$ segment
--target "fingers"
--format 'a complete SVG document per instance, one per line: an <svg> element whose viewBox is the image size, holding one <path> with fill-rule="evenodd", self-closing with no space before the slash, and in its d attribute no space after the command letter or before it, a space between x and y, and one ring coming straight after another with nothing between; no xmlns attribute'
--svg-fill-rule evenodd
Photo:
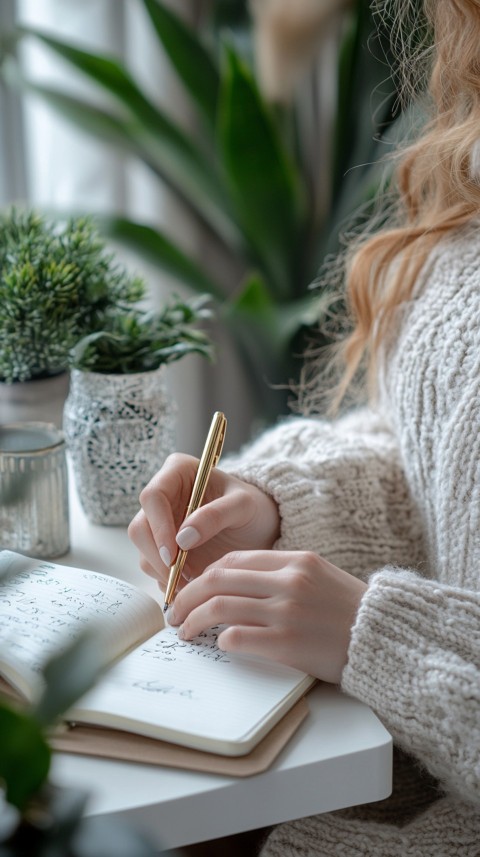
<svg viewBox="0 0 480 857"><path fill-rule="evenodd" d="M211 477L212 487L219 494L214 498L209 498L207 502L189 516L180 528L177 537L177 543L184 549L190 549L201 545L213 538L222 531L230 528L238 529L246 525L254 514L251 492L244 484L220 471L215 471ZM189 540L187 545L183 538L186 530L195 529L196 537L194 541Z"/></svg>
<svg viewBox="0 0 480 857"><path fill-rule="evenodd" d="M169 456L162 468L150 481L140 494L141 511L135 516L128 529L129 537L145 556L150 564L161 573L170 565L177 552L175 537L178 528L182 520L195 475L198 462L194 457L177 454Z"/></svg>
<svg viewBox="0 0 480 857"><path fill-rule="evenodd" d="M260 575L255 571L242 570L230 571L220 568L213 568L189 583L176 597L174 602L167 615L170 624L181 624L189 616L215 598L227 598L231 596L242 597L251 597L254 592L257 599L266 598L272 596L272 585L264 575ZM203 629L219 622L215 617L219 613L220 601L214 606L215 616L211 615L214 620L207 625L203 625L199 630ZM203 610L195 626L200 622L205 621L206 615ZM226 619L222 617L221 622L225 623Z"/></svg>
<svg viewBox="0 0 480 857"><path fill-rule="evenodd" d="M347 660L351 629L367 585L311 551L286 551L260 550L231 552L210 565L203 575L187 584L178 594L167 616L168 621L179 626L178 635L185 639L192 639L209 627L226 626L218 636L218 646L226 651L256 655L286 664L329 682L338 683Z"/></svg>
<svg viewBox="0 0 480 857"><path fill-rule="evenodd" d="M232 552L222 559L221 564L209 568L199 577L189 583L177 596L167 615L168 622L173 625L183 625L182 632L185 638L191 639L207 627L217 624L266 624L272 619L273 601L285 588L285 574L283 570L286 560L286 554L278 551L252 551L250 552ZM271 574L261 572L278 572Z"/></svg>
<svg viewBox="0 0 480 857"><path fill-rule="evenodd" d="M189 555L185 569L185 576L189 579L201 573L215 555L221 556L243 529L247 544L251 537L249 526L253 523L258 528L258 521L266 521L272 518L274 523L268 527L267 544L271 541L270 530L275 530L278 515L276 505L260 491L215 468L211 475L202 506L183 520L199 461L191 456L176 454L169 457L164 465L141 493L140 500L142 508L130 524L128 532L131 539L161 578L174 559L179 548L188 551L209 544L208 550L200 555ZM257 508L261 498L263 505L263 512ZM222 534L230 532L228 537Z"/></svg>
<svg viewBox="0 0 480 857"><path fill-rule="evenodd" d="M267 626L253 626L249 623L245 625L232 625L223 630L220 634L217 641L219 648L228 652L235 652L239 654L259 656L294 667L293 658L291 663L278 631Z"/></svg>
<svg viewBox="0 0 480 857"><path fill-rule="evenodd" d="M140 510L130 524L128 528L128 535L139 551L141 555L140 566L147 574L160 580L162 580L168 576L168 564L162 560L160 552L157 546L148 520L143 510Z"/></svg>

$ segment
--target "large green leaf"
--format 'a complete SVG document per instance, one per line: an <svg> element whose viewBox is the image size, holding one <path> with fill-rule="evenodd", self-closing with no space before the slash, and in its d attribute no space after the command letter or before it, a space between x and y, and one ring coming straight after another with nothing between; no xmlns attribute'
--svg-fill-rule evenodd
<svg viewBox="0 0 480 857"><path fill-rule="evenodd" d="M253 254L264 273L269 286L279 299L286 299L291 293L299 246L299 234L303 225L304 205L302 182L293 162L285 148L271 112L261 96L252 74L232 47L226 47L225 64L219 114L219 133L223 159L238 217L251 246Z"/></svg>
<svg viewBox="0 0 480 857"><path fill-rule="evenodd" d="M41 697L32 711L33 718L43 727L51 725L62 715L82 696L92 687L106 667L102 654L101 641L93 634L86 633L71 644L67 649L54 656L48 661L43 670L43 674L45 681L45 687Z"/></svg>
<svg viewBox="0 0 480 857"><path fill-rule="evenodd" d="M173 276L196 292L209 294L219 301L225 300L226 296L221 287L211 278L167 236L159 230L151 226L132 221L126 218L106 215L97 215L96 219L102 231L111 238L139 253L142 257L157 265L164 271Z"/></svg>
<svg viewBox="0 0 480 857"><path fill-rule="evenodd" d="M90 102L54 88L22 81L16 72L17 82L35 92L66 117L89 132L122 146L141 159L159 175L168 185L176 190L186 204L195 209L224 241L235 246L240 240L237 228L232 221L229 201L220 177L210 158L184 130L163 111L148 99L127 71L114 59L85 51L36 30L24 28L20 31L39 40L106 91L121 107L121 114L108 108L100 108ZM9 74L12 78L15 73L12 69Z"/></svg>
<svg viewBox="0 0 480 857"><path fill-rule="evenodd" d="M288 402L292 395L292 383L296 383L301 365L301 359L292 346L299 332L317 322L324 309L325 298L316 293L309 294L300 299L278 304L272 297L265 281L259 271L250 271L244 281L241 290L232 302L225 306L224 317L230 328L247 368L253 394L261 405L259 411L268 422L282 413L288 412Z"/></svg>
<svg viewBox="0 0 480 857"><path fill-rule="evenodd" d="M380 162L393 148L386 143L386 134L396 119L398 96L390 71L393 61L391 53L388 34L383 26L376 27L371 8L361 0L357 0L350 13L350 20L339 52L336 124L333 145L335 156L331 211L329 221L326 225L329 236L326 252L335 252L338 248L338 241L335 237L355 215L367 216L370 204L379 189L382 166Z"/></svg>
<svg viewBox="0 0 480 857"><path fill-rule="evenodd" d="M217 193L222 193L218 177L214 175L210 167L205 153L201 153L193 144L190 137L163 111L149 99L136 83L125 67L112 57L91 53L32 28L21 28L20 32L39 40L111 95L115 97L128 112L137 117L140 123L152 133L161 137L164 145L178 152L185 162L192 161L196 168L205 172L207 181L216 187Z"/></svg>
<svg viewBox="0 0 480 857"><path fill-rule="evenodd" d="M185 25L181 18L158 0L143 0L156 32L177 73L184 84L189 94L199 107L213 131L216 124L218 98L220 83L220 75L212 56L204 47L198 35Z"/></svg>
<svg viewBox="0 0 480 857"><path fill-rule="evenodd" d="M261 332L261 344L267 343L271 353L286 364L290 355L290 348L292 341L302 327L310 327L318 322L324 313L328 305L326 296L315 291L308 293L299 299L278 303L272 297L262 276L257 272L250 272L245 279L241 290L232 302L228 313L232 321L243 318L257 334Z"/></svg>
<svg viewBox="0 0 480 857"><path fill-rule="evenodd" d="M0 784L4 785L7 801L22 811L29 799L39 788L45 780L48 774L50 763L50 751L37 722L27 714L15 710L4 703L0 703Z"/></svg>

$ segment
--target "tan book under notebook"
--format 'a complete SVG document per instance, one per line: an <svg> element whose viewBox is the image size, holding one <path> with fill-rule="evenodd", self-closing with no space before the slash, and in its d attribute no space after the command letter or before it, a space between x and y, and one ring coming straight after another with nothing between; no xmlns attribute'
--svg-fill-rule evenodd
<svg viewBox="0 0 480 857"><path fill-rule="evenodd" d="M221 651L215 643L219 629L210 629L192 641L181 641L174 628L164 627L161 606L146 593L118 579L95 572L28 558L9 551L0 552L0 574L8 574L0 586L0 675L24 700L33 700L42 688L41 668L45 661L90 627L99 633L99 653L112 665L93 690L80 699L67 714L65 720L78 726L61 732L53 742L60 749L150 762L154 746L159 764L160 743L165 744L164 759L176 751L179 766L213 771L212 760L219 756L216 771L241 774L241 763L235 771L234 758L261 753L261 744L270 745L269 755L252 770L244 763L246 774L269 765L306 714L305 704L297 705L315 679L292 668L257 658L231 655ZM190 764L181 747L196 751ZM231 761L222 767L221 757L228 757ZM172 757L164 764L176 764Z"/></svg>

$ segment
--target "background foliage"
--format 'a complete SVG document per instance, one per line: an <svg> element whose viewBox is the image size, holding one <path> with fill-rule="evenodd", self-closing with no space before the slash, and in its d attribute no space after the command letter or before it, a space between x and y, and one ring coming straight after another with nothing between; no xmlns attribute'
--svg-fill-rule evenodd
<svg viewBox="0 0 480 857"><path fill-rule="evenodd" d="M156 104L136 81L129 68L110 56L96 54L42 32L21 30L7 46L4 67L6 78L39 95L70 121L145 163L157 179L175 194L187 218L203 234L212 252L202 259L186 250L180 239L155 226L111 213L100 221L105 234L127 245L193 291L210 294L244 361L259 414L269 421L286 409L286 394L270 387L297 378L304 331L316 325L325 308L325 295L308 289L328 255L338 250L339 234L352 212L369 204L378 185L377 156L385 153L385 137L394 120L397 94L391 80L388 33L376 33L368 3L354 0L345 21L337 71L338 86L333 165L327 195L332 203L320 216L306 156L308 147L299 125L297 100L282 106L270 104L260 90L253 61L253 27L245 3L216 1L198 32L188 27L172 9L159 0L138 0L147 14L160 51L166 55L191 104L195 122L194 134ZM66 88L41 86L23 78L12 47L17 39L36 38L94 83L107 99L105 107L71 94ZM222 259L221 266L210 266L209 258Z"/></svg>

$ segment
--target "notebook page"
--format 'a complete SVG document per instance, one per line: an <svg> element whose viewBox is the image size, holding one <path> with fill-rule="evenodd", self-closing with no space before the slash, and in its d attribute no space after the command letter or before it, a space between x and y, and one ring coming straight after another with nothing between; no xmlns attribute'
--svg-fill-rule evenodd
<svg viewBox="0 0 480 857"><path fill-rule="evenodd" d="M4 550L0 555L0 570L8 572L10 566L15 573L0 584L0 658L36 686L39 681L34 679L48 657L58 653L90 627L101 635L101 652L110 660L139 640L154 632L163 624L161 608L150 596L122 581L99 573L32 559Z"/></svg>
<svg viewBox="0 0 480 857"><path fill-rule="evenodd" d="M297 670L264 660L227 654L218 649L216 642L220 628L211 629L190 642L179 640L175 628L166 628L121 660L102 680L101 684L80 701L74 712L78 719L128 729L128 720L138 725L129 727L139 733L200 747L211 742L235 742L245 740L275 709L299 687L305 688L313 681ZM190 735L193 740L181 738L180 733ZM86 711L96 711L96 715L89 717Z"/></svg>

